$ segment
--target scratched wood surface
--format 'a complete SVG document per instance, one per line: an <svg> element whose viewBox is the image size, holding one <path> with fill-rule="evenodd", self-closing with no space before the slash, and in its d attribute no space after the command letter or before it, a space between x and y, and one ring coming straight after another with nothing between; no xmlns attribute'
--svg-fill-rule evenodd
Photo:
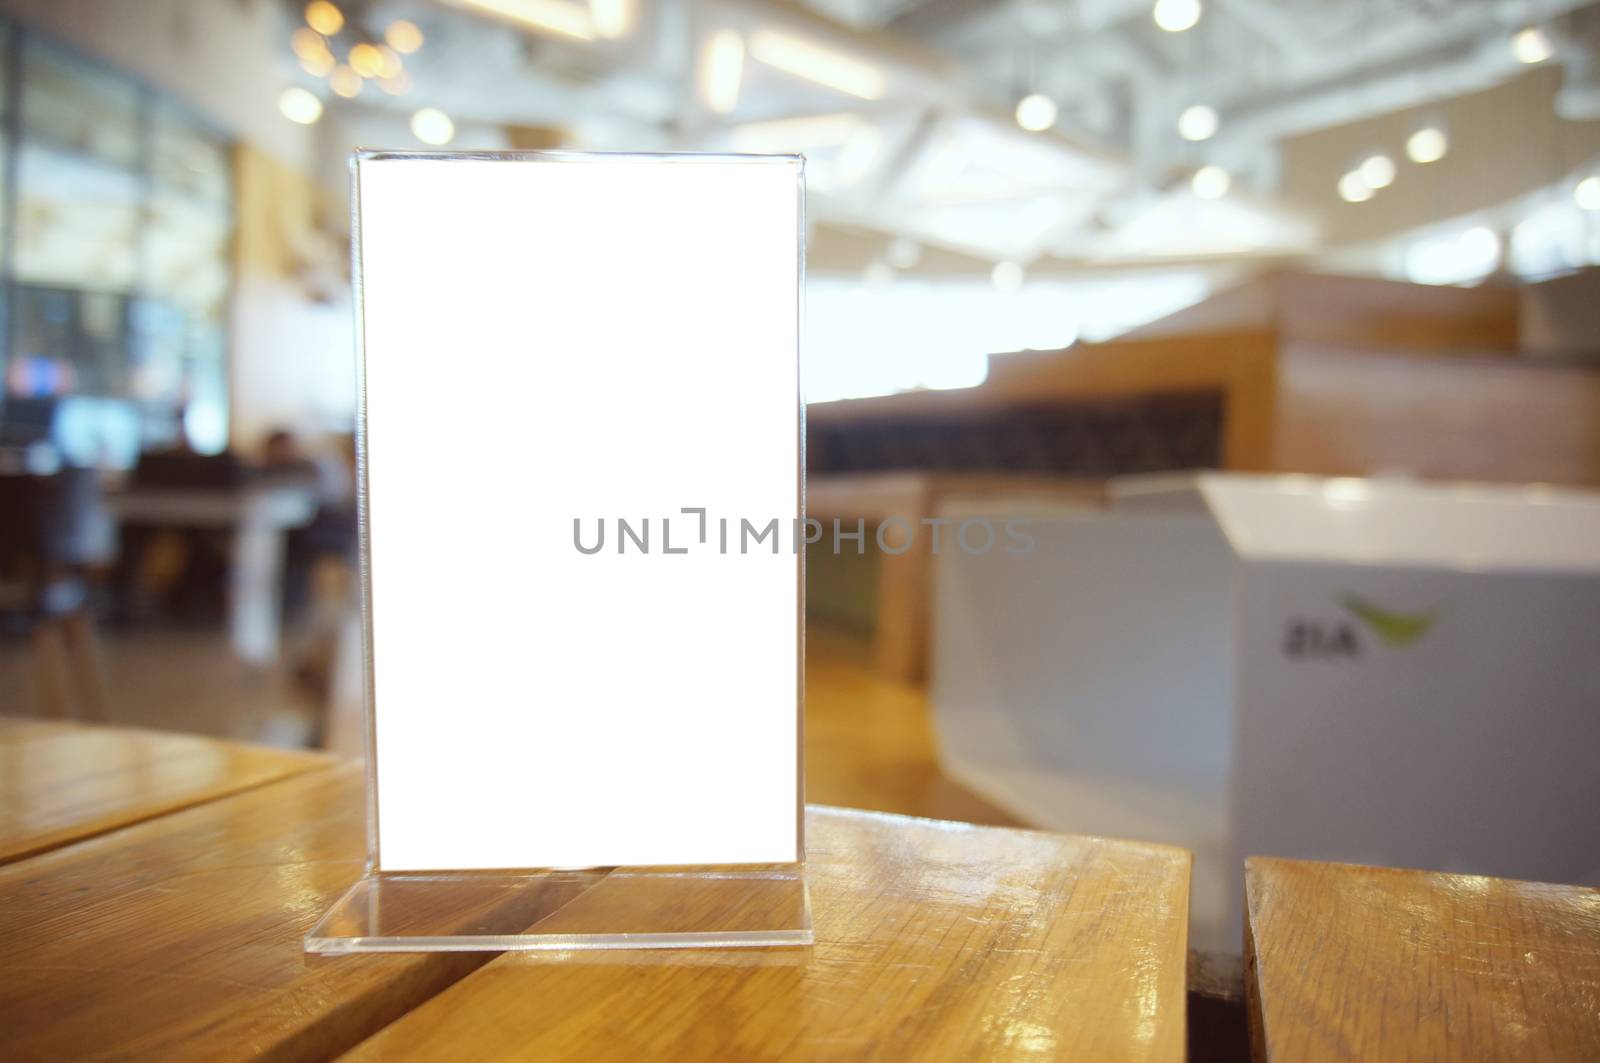
<svg viewBox="0 0 1600 1063"><path fill-rule="evenodd" d="M995 1059L1178 1060L1184 1055L1184 977L1190 856L1170 847L965 825L814 806L808 815L809 876L817 944L812 949L652 953L506 954L462 980L360 1046L350 1058L491 1059Z"/></svg>
<svg viewBox="0 0 1600 1063"><path fill-rule="evenodd" d="M197 736L51 721L5 718L0 723L0 863L6 863L114 829L330 764L326 757L236 744Z"/></svg>
<svg viewBox="0 0 1600 1063"><path fill-rule="evenodd" d="M1386 868L1255 858L1247 862L1246 990L1257 1060L1600 1060L1600 890Z"/></svg>
<svg viewBox="0 0 1600 1063"><path fill-rule="evenodd" d="M331 961L303 955L302 936L361 873L365 851L364 775L354 766L315 770L0 868L0 1055L12 1060L100 1057L158 1059L325 1059L352 1045L487 960L484 954L366 956Z"/></svg>

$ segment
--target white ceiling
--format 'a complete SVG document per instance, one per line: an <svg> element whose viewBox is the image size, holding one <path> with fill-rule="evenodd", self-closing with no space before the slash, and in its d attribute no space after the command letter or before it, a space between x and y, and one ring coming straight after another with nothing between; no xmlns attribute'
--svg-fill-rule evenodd
<svg viewBox="0 0 1600 1063"><path fill-rule="evenodd" d="M1199 24L1184 33L1165 33L1152 21L1150 0L812 0L803 6L711 0L588 0L629 6L624 34L581 40L534 24L552 9L572 26L592 17L586 0L381 0L349 7L353 26L378 36L393 17L414 19L427 35L423 49L406 60L415 87L400 98L371 91L334 109L337 119L365 143L411 144L403 119L418 105L440 107L458 122L457 147L494 147L528 141L530 127L566 146L602 150L802 151L808 158L811 219L820 225L906 237L981 260L1099 265L1160 260L1296 254L1321 249L1322 226L1314 212L1290 209L1280 197L1283 140L1481 89L1522 72L1507 43L1535 14L1547 26L1566 79L1558 105L1585 119L1600 111L1600 92L1589 87L1600 10L1587 0L1206 0ZM737 100L725 114L709 105L710 45L717 35L738 35ZM1015 101L1028 92L1045 93L1060 106L1060 119L1048 133L1024 133L1011 117ZM1176 135L1176 115L1195 102L1214 107L1222 119L1216 137L1196 145ZM1234 179L1222 199L1202 200L1190 190L1189 177L1206 163L1224 167ZM294 69L286 38L301 5L286 2L284 63L310 88L322 83ZM534 13L534 22L491 14L483 6Z"/></svg>

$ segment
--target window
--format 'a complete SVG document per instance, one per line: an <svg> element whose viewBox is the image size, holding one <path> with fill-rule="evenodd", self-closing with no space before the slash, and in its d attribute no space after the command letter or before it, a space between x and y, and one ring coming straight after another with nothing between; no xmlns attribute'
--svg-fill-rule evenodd
<svg viewBox="0 0 1600 1063"><path fill-rule="evenodd" d="M8 313L0 331L6 395L11 398L53 398L70 395L119 400L137 416L144 447L173 445L183 439L200 451L218 451L227 443L226 302L231 283L233 200L230 142L172 102L142 86L15 27L0 26L0 82L5 134L0 139L0 260Z"/></svg>

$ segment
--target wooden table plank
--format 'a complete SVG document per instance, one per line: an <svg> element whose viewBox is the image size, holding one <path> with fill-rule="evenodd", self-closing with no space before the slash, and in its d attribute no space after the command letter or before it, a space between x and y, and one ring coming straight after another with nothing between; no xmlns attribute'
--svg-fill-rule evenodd
<svg viewBox="0 0 1600 1063"><path fill-rule="evenodd" d="M326 756L241 745L197 736L60 722L7 718L0 728L0 865L167 813L331 764Z"/></svg>
<svg viewBox="0 0 1600 1063"><path fill-rule="evenodd" d="M1253 857L1247 864L1246 985L1256 1060L1600 1060L1600 890L1448 874Z"/></svg>
<svg viewBox="0 0 1600 1063"><path fill-rule="evenodd" d="M817 941L815 949L541 954L507 954L463 980L358 1047L353 1058L524 1059L798 1059L857 1058L960 1060L1054 1056L1102 1061L1181 1059L1184 1049L1184 979L1190 855L1174 848L813 807L808 814L809 876Z"/></svg>
<svg viewBox="0 0 1600 1063"><path fill-rule="evenodd" d="M303 955L302 936L361 873L365 850L364 775L354 765L309 772L0 868L0 1021L7 1059L66 1058L107 1055L152 1059L326 1058L356 1043L489 959L488 954L360 956L331 961Z"/></svg>

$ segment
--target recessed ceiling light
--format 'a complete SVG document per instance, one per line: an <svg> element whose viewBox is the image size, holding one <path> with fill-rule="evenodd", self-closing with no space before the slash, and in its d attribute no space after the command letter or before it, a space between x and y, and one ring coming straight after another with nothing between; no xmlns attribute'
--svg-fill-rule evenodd
<svg viewBox="0 0 1600 1063"><path fill-rule="evenodd" d="M438 109L429 107L420 109L412 115L410 126L413 133L418 139L427 144L437 146L448 144L455 136L455 125L448 115Z"/></svg>
<svg viewBox="0 0 1600 1063"><path fill-rule="evenodd" d="M1447 153L1449 145L1448 138L1444 131L1440 128L1429 126L1416 131L1408 138L1406 146L1407 155L1414 163L1425 164L1437 161Z"/></svg>
<svg viewBox="0 0 1600 1063"><path fill-rule="evenodd" d="M307 25L317 32L325 36L331 36L338 33L343 28L345 21L344 15L336 5L326 0L314 0L305 7L304 15Z"/></svg>
<svg viewBox="0 0 1600 1063"><path fill-rule="evenodd" d="M1513 56L1520 62L1531 65L1541 63L1549 59L1554 53L1554 47L1547 32L1541 27L1531 26L1521 30L1512 37L1510 46Z"/></svg>
<svg viewBox="0 0 1600 1063"><path fill-rule="evenodd" d="M329 84L333 91L341 97L352 98L358 95L362 91L363 78L347 65L338 65L329 73Z"/></svg>
<svg viewBox="0 0 1600 1063"><path fill-rule="evenodd" d="M1359 170L1352 170L1341 177L1337 185L1337 190L1340 198L1350 203L1361 203L1369 200L1374 196L1374 191L1364 180Z"/></svg>
<svg viewBox="0 0 1600 1063"><path fill-rule="evenodd" d="M323 112L323 104L317 96L306 89L299 87L291 87L283 91L278 100L279 110L288 119L301 125L311 125L319 120Z"/></svg>
<svg viewBox="0 0 1600 1063"><path fill-rule="evenodd" d="M1015 115L1018 125L1025 130L1033 132L1040 132L1048 129L1055 124L1058 116L1058 109L1056 104L1050 97L1036 93L1023 97L1017 104Z"/></svg>
<svg viewBox="0 0 1600 1063"><path fill-rule="evenodd" d="M1231 188L1231 175L1224 168L1214 165L1206 165L1196 171L1191 180L1191 188L1195 195L1203 199L1213 200L1224 198Z"/></svg>
<svg viewBox="0 0 1600 1063"><path fill-rule="evenodd" d="M1385 188L1392 184L1396 176L1396 167L1392 159L1385 154L1379 153L1366 158L1360 165L1359 172L1364 183L1370 188L1375 190Z"/></svg>
<svg viewBox="0 0 1600 1063"><path fill-rule="evenodd" d="M1600 177L1590 176L1578 182L1573 193L1574 200L1579 207L1587 211L1593 211L1600 210Z"/></svg>
<svg viewBox="0 0 1600 1063"><path fill-rule="evenodd" d="M1152 12L1153 19L1158 27L1169 32L1181 32L1189 29L1198 23L1202 13L1202 6L1200 0L1156 0Z"/></svg>
<svg viewBox="0 0 1600 1063"><path fill-rule="evenodd" d="M404 54L411 54L417 51L424 42L423 32L410 20L401 19L390 23L385 32L385 40L395 51Z"/></svg>
<svg viewBox="0 0 1600 1063"><path fill-rule="evenodd" d="M1219 121L1217 113L1212 107L1202 104L1195 104L1183 111L1178 120L1177 126L1179 134L1186 140L1197 142L1207 140L1217 132Z"/></svg>

